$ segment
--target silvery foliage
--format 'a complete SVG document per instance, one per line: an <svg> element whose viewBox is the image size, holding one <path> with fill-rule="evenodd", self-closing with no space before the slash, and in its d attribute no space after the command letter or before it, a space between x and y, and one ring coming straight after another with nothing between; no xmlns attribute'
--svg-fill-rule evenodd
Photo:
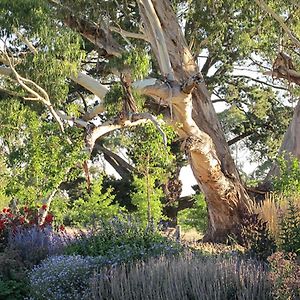
<svg viewBox="0 0 300 300"><path fill-rule="evenodd" d="M29 276L31 291L31 299L34 300L75 300L83 299L89 286L89 282L90 278L94 273L97 267L98 266L103 264L104 257L94 257L72 256L60 255L62 256L53 256L48 258L35 267L30 271Z"/></svg>

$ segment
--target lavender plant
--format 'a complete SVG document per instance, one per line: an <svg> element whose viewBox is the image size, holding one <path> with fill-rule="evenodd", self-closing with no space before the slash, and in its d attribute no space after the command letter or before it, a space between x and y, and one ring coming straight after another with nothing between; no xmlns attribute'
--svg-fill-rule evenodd
<svg viewBox="0 0 300 300"><path fill-rule="evenodd" d="M233 299L240 300L252 300L256 299L265 300L269 300L273 299L271 292L271 285L267 278L267 273L263 265L257 261L253 260L242 260L238 258L232 258L228 259L212 257L203 257L190 254L178 257L162 257L159 259L151 259L148 261L130 265L123 265L114 269L108 268L106 273L95 274L91 281L91 291L86 299L98 300L103 299L117 300L122 299L135 300L139 299L158 300L168 299L183 300L193 299L206 300L229 300Z"/></svg>
<svg viewBox="0 0 300 300"><path fill-rule="evenodd" d="M23 260L32 265L39 263L43 259L50 255L58 254L62 253L64 247L71 242L72 238L64 232L55 232L50 225L43 228L36 226L28 228L17 228L14 232L10 232L9 237L8 243L8 247L14 249L18 250Z"/></svg>

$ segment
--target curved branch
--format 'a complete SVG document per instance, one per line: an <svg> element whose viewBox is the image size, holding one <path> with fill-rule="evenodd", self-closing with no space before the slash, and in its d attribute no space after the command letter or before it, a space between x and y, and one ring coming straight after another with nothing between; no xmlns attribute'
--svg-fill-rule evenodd
<svg viewBox="0 0 300 300"><path fill-rule="evenodd" d="M101 99L104 98L104 97L109 90L106 86L103 85L97 80L88 75L81 72L79 72L77 76L73 75L70 76L71 79L78 84L82 86L95 95Z"/></svg>
<svg viewBox="0 0 300 300"><path fill-rule="evenodd" d="M255 132L245 132L240 135L235 137L227 142L229 146L230 146L245 138L246 137L247 137L254 133Z"/></svg>
<svg viewBox="0 0 300 300"><path fill-rule="evenodd" d="M131 32L121 29L123 28L112 26L109 27L111 31L118 33L122 36L128 38L132 38L145 40L145 41L149 42L149 40L145 34Z"/></svg>
<svg viewBox="0 0 300 300"><path fill-rule="evenodd" d="M273 85L269 83L253 78L249 76L243 75L233 75L233 78L239 78L248 79L258 83L266 85L271 87L277 89L288 91L288 89L283 87Z"/></svg>
<svg viewBox="0 0 300 300"><path fill-rule="evenodd" d="M255 0L255 1L257 4L259 6L265 11L273 17L279 24L284 31L288 36L293 43L299 48L300 48L300 42L291 31L285 23L283 18L276 14L274 10L267 5L263 0Z"/></svg>

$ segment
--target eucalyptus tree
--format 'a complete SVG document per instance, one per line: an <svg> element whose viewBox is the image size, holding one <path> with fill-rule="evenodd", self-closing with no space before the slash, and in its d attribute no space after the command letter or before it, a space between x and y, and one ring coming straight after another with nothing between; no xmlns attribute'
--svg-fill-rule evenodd
<svg viewBox="0 0 300 300"><path fill-rule="evenodd" d="M24 107L28 107L41 116L39 120L56 128L48 134L58 136L67 153L75 145L78 130L84 138L86 157L91 153L100 139L119 129L152 122L162 137L162 142L166 143L166 137L159 120L153 115L159 111L176 132L198 183L206 198L209 214L209 227L205 240L222 240L251 211L249 198L234 162L222 127L213 106L210 89L221 99L227 96L230 103L248 118L239 121L240 127L235 130L228 129L239 136L230 143L252 135L260 136L257 132L263 122L268 122L267 116L271 110L274 117L280 112L281 117L289 114L283 109L279 109L274 104L276 96L269 88L258 89L250 77L234 78L233 70L235 65L240 65L254 58L253 54L271 64L279 37L281 47L289 47L292 52L300 49L292 30L297 33L299 29L299 4L288 5L283 1L274 1L275 12L261 0L253 2L224 0L216 1L188 1L150 0L124 1L45 0L7 1L1 0L1 34L4 45L1 57L1 83L3 87L2 103L19 100ZM208 54L203 67L199 68L199 57L204 53ZM276 68L278 72L289 80L295 76ZM106 113L110 106L121 109L117 114ZM288 16L287 22L280 22L279 15ZM136 101L137 93L144 96L143 101ZM88 101L85 96L88 92L95 96ZM104 83L111 85L110 90ZM18 124L20 130L25 128ZM249 128L254 122L256 126Z"/></svg>

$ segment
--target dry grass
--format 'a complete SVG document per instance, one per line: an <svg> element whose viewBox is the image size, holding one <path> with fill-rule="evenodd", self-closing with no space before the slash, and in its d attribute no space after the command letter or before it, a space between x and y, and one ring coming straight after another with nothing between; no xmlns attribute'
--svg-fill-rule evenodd
<svg viewBox="0 0 300 300"><path fill-rule="evenodd" d="M189 300L193 299L206 300L218 300L235 299L237 300L272 299L270 284L267 280L267 275L262 265L255 261L246 261L235 258L226 259L222 258L193 256L195 255L189 255L171 258L162 257L159 259L152 259L147 262L142 262L129 266L124 265L115 269L109 269L94 276L91 286L91 294L88 299L98 300L103 299L117 300L121 299L132 300L144 299L151 300Z"/></svg>
<svg viewBox="0 0 300 300"><path fill-rule="evenodd" d="M282 217L286 216L288 208L288 203L289 199L292 199L293 203L300 208L300 199L299 195L288 196L292 198L287 198L287 197L281 194L270 194L266 200L260 203L253 206L254 212L259 214L262 220L268 222L268 227L272 236L274 237L277 242L279 241L280 229L280 225Z"/></svg>

